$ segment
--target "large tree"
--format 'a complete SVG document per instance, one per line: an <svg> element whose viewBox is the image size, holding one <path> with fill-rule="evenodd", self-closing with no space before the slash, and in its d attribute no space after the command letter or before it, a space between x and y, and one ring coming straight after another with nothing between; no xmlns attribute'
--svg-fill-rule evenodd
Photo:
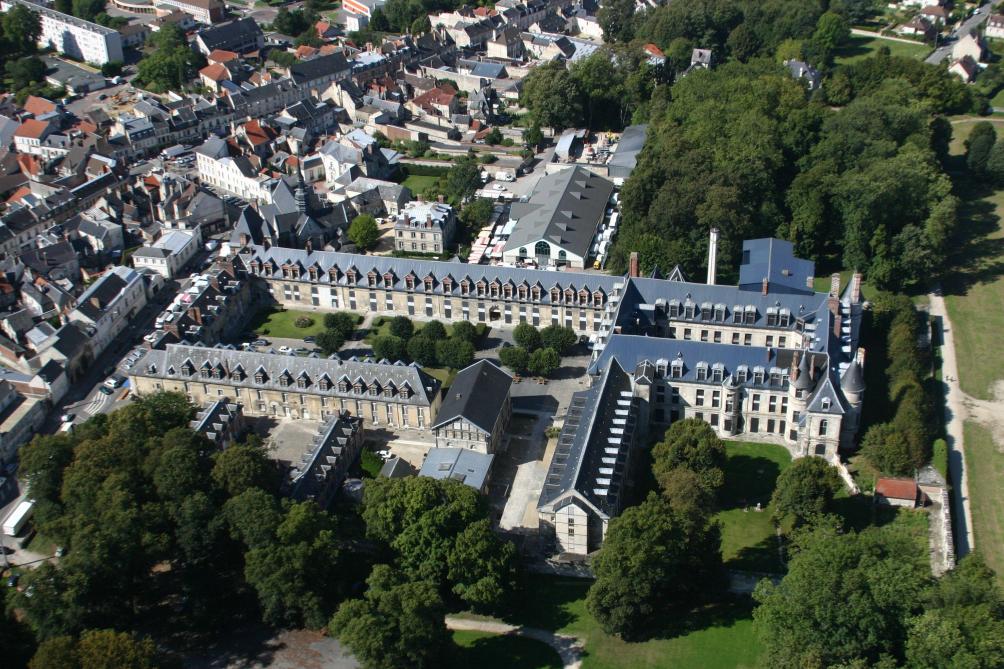
<svg viewBox="0 0 1004 669"><path fill-rule="evenodd" d="M38 13L23 5L15 4L4 14L1 23L4 36L11 44L15 53L26 54L33 54L36 49L36 44L41 34L41 25Z"/></svg>
<svg viewBox="0 0 1004 669"><path fill-rule="evenodd" d="M607 0L600 8L597 14L597 18L604 35L604 41L609 43L620 42L629 42L634 34L634 19L636 3L632 0Z"/></svg>
<svg viewBox="0 0 1004 669"><path fill-rule="evenodd" d="M724 444L711 427L703 421L695 419L684 419L673 423L664 436L664 440L655 446L652 452L653 472L662 486L674 469L681 467L689 469L697 476L703 488L711 495L715 495L724 484L725 478L724 469L727 458Z"/></svg>
<svg viewBox="0 0 1004 669"><path fill-rule="evenodd" d="M774 506L774 513L779 518L789 515L794 517L798 524L804 523L829 511L832 500L842 486L839 472L823 458L813 457L798 458L779 475L771 501Z"/></svg>
<svg viewBox="0 0 1004 669"><path fill-rule="evenodd" d="M666 501L652 493L642 504L629 508L611 522L602 547L593 559L593 570L597 578L588 593L587 606L606 632L630 639L643 635L649 626L671 607L689 604L714 583L721 565L720 534L718 526L706 520L696 523L678 516Z"/></svg>
<svg viewBox="0 0 1004 669"><path fill-rule="evenodd" d="M443 656L449 646L450 638L444 622L445 609L434 585L427 582L406 582L401 579L389 565L377 565L367 581L368 587L363 599L354 599L343 603L329 625L329 632L347 645L367 669L397 669L401 667L413 667L417 669L430 669L441 666Z"/></svg>
<svg viewBox="0 0 1004 669"><path fill-rule="evenodd" d="M380 232L375 218L368 214L361 214L353 219L348 230L348 238L355 244L359 250L364 251L370 250L375 247L380 237Z"/></svg>
<svg viewBox="0 0 1004 669"><path fill-rule="evenodd" d="M581 125L584 119L581 93L575 80L562 62L554 61L534 68L524 80L524 85L521 95L521 103L530 110L531 116L535 125L560 130Z"/></svg>
<svg viewBox="0 0 1004 669"><path fill-rule="evenodd" d="M921 547L914 535L901 527L870 528L860 533L841 534L827 523L797 537L787 575L776 586L767 580L761 582L754 595L760 606L754 611L755 624L765 645L764 662L779 669L800 669L806 666L846 666L852 663L868 666L886 655L901 657L906 640L909 618L920 611L923 594L930 578L925 536Z"/></svg>

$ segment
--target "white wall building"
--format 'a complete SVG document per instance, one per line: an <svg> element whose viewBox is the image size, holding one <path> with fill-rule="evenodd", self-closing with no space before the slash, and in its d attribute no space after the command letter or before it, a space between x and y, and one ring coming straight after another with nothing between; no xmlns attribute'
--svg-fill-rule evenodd
<svg viewBox="0 0 1004 669"><path fill-rule="evenodd" d="M210 137L204 144L196 149L196 164L200 180L206 185L240 197L248 201L269 202L274 179L261 174L256 170L247 157L240 155L231 155L231 149L225 141L216 137Z"/></svg>
<svg viewBox="0 0 1004 669"><path fill-rule="evenodd" d="M131 320L146 304L147 298L143 279L139 273L129 267L119 266L104 275L79 297L77 306L69 315L71 321L76 322L89 336L89 345L95 358L100 354L117 335L121 333Z"/></svg>
<svg viewBox="0 0 1004 669"><path fill-rule="evenodd" d="M193 230L172 230L165 233L153 244L139 249L132 255L133 263L136 269L148 269L158 273L168 279L174 278L199 250L202 239L201 234L201 228L197 227Z"/></svg>
<svg viewBox="0 0 1004 669"><path fill-rule="evenodd" d="M121 35L115 30L23 0L1 0L0 9L6 12L15 4L22 4L40 15L41 31L37 44L43 48L51 47L73 58L97 65L102 65L110 61L124 61Z"/></svg>

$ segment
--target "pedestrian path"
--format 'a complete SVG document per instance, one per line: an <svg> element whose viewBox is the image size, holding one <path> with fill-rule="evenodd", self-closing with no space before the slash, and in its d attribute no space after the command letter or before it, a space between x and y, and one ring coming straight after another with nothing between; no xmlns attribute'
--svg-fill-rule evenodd
<svg viewBox="0 0 1004 669"><path fill-rule="evenodd" d="M479 631L503 635L510 634L539 641L553 648L559 655L565 669L581 669L582 647L582 642L579 638L567 635L553 633L549 631L530 627L512 625L495 621L473 620L449 616L445 619L447 627L452 630Z"/></svg>

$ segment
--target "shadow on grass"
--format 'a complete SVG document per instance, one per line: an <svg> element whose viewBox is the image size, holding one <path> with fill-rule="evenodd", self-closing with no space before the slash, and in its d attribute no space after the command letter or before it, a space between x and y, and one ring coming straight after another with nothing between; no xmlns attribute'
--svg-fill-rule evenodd
<svg viewBox="0 0 1004 669"><path fill-rule="evenodd" d="M725 471L726 482L722 494L722 509L730 509L754 506L759 502L765 509L769 502L780 472L780 466L775 462L765 457L733 453L727 460Z"/></svg>
<svg viewBox="0 0 1004 669"><path fill-rule="evenodd" d="M946 278L943 287L947 295L964 295L970 286L993 281L1004 274L1004 238L987 237L998 230L1001 221L994 202L989 199L996 193L993 189L963 177L955 180L956 193L961 199L959 214L959 238L952 248L956 251L946 264L954 269Z"/></svg>
<svg viewBox="0 0 1004 669"><path fill-rule="evenodd" d="M513 602L511 611L503 612L502 618L508 623L554 631L559 631L577 621L581 616L588 615L585 611L585 599L592 582L591 580L533 575L528 575L523 591L518 600Z"/></svg>
<svg viewBox="0 0 1004 669"><path fill-rule="evenodd" d="M459 642L452 650L450 660L447 666L453 669L507 669L517 667L521 669L558 669L563 666L560 658L554 650L542 642L513 635L485 635L475 632L456 632L453 637Z"/></svg>
<svg viewBox="0 0 1004 669"><path fill-rule="evenodd" d="M695 606L682 606L669 609L653 620L652 626L639 638L632 641L663 640L681 637L714 627L728 628L740 621L751 618L754 605L751 597L724 595L718 599Z"/></svg>
<svg viewBox="0 0 1004 669"><path fill-rule="evenodd" d="M783 573L785 568L779 553L779 542L776 535L772 535L765 538L755 545L743 547L735 557L726 561L724 565L727 569L756 572Z"/></svg>

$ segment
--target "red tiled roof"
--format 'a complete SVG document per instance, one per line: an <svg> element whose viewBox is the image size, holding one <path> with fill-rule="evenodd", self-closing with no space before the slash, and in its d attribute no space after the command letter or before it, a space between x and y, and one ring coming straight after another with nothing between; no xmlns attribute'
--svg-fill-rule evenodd
<svg viewBox="0 0 1004 669"><path fill-rule="evenodd" d="M8 203L20 201L23 197L30 194L32 192L28 186L22 186L16 190L7 200Z"/></svg>
<svg viewBox="0 0 1004 669"><path fill-rule="evenodd" d="M15 132L15 137L40 138L47 131L49 124L45 122L34 119L27 119Z"/></svg>
<svg viewBox="0 0 1004 669"><path fill-rule="evenodd" d="M56 105L47 99L38 96L30 95L26 100L23 106L24 110L32 114L36 117L46 113L52 112L56 110Z"/></svg>
<svg viewBox="0 0 1004 669"><path fill-rule="evenodd" d="M310 57L315 55L318 53L318 49L309 45L301 45L295 50L294 54L298 59L302 59Z"/></svg>
<svg viewBox="0 0 1004 669"><path fill-rule="evenodd" d="M890 499L916 500L917 496L917 484L913 479L899 478L890 478L885 477L877 479L875 493Z"/></svg>
<svg viewBox="0 0 1004 669"><path fill-rule="evenodd" d="M207 59L209 62L224 63L238 59L239 55L236 53L231 51L219 49L215 49L209 53Z"/></svg>
<svg viewBox="0 0 1004 669"><path fill-rule="evenodd" d="M200 76L205 77L215 82L223 80L229 79L230 75L228 69L223 65L219 63L214 63L202 68L199 72Z"/></svg>
<svg viewBox="0 0 1004 669"><path fill-rule="evenodd" d="M258 145L272 141L278 135L275 131L268 127L263 127L258 120L252 119L244 124L244 128L245 134L249 142L253 145Z"/></svg>
<svg viewBox="0 0 1004 669"><path fill-rule="evenodd" d="M657 45L650 43L643 45L643 50L652 55L658 57L665 57L664 53Z"/></svg>

